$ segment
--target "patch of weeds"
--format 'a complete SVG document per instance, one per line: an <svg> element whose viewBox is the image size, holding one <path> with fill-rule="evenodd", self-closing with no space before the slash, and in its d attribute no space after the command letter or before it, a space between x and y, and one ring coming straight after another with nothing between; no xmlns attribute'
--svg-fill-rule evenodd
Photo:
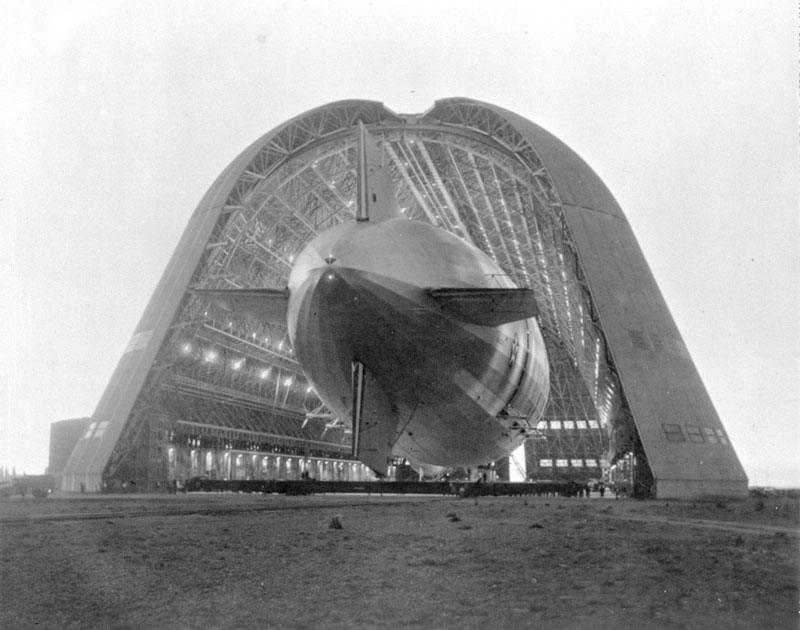
<svg viewBox="0 0 800 630"><path fill-rule="evenodd" d="M340 519L340 515L336 515L331 517L328 525L329 529L337 529L339 530L344 529Z"/></svg>

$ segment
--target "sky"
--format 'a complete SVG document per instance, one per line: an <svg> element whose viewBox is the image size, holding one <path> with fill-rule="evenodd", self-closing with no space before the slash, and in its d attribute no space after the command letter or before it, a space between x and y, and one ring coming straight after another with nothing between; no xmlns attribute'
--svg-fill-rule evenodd
<svg viewBox="0 0 800 630"><path fill-rule="evenodd" d="M50 422L91 415L196 205L219 173L256 138L299 113L345 97L378 100L399 113L421 113L443 97L463 96L503 106L543 126L582 156L610 188L629 220L752 485L800 486L800 255L798 203L798 9L795 1L759 0L568 2L436 0L244 1L0 1L0 310L0 464L34 475L47 466Z"/></svg>

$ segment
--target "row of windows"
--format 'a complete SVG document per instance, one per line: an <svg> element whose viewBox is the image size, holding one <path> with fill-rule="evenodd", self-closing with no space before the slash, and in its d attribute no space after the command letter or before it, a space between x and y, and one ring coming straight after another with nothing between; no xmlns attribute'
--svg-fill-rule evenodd
<svg viewBox="0 0 800 630"><path fill-rule="evenodd" d="M545 421L543 420L538 422L537 427L538 430L572 430L577 429L581 430L598 429L600 428L599 422L595 420L583 421Z"/></svg>
<svg viewBox="0 0 800 630"><path fill-rule="evenodd" d="M539 459L539 466L542 468L549 468L553 467L562 468L570 467L575 468L597 468L601 466L603 462L596 459Z"/></svg>
<svg viewBox="0 0 800 630"><path fill-rule="evenodd" d="M88 439L94 437L99 438L103 435L108 425L108 421L101 421L99 422L91 422L86 432L83 436L83 439Z"/></svg>
<svg viewBox="0 0 800 630"><path fill-rule="evenodd" d="M674 442L686 442L688 437L688 441L699 444L701 443L720 444L727 445L728 441L723 428L700 427L695 425L684 425L683 428L680 424L668 423L663 423L662 426L667 441Z"/></svg>

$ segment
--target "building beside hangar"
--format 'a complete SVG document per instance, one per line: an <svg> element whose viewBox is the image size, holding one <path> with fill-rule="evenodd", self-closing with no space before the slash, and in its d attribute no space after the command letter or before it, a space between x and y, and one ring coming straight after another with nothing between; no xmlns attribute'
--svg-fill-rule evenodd
<svg viewBox="0 0 800 630"><path fill-rule="evenodd" d="M56 477L57 486L61 486L59 475L63 472L78 441L86 432L91 422L91 418L85 417L84 418L68 419L57 421L51 423L49 447L49 458L46 473Z"/></svg>
<svg viewBox="0 0 800 630"><path fill-rule="evenodd" d="M295 256L318 233L354 216L356 131L360 120L380 142L390 163L400 205L408 219L430 222L456 234L489 254L518 286L535 289L540 313L538 319L550 360L550 401L535 438L525 444L525 469L529 478L598 477L608 468L631 484L634 494L662 498L746 494L748 481L622 210L599 178L577 154L539 126L502 108L461 97L438 101L423 115L398 115L378 102L358 100L338 101L306 112L260 137L223 171L197 207L85 431L78 440L63 471L63 490L113 488L133 481L138 488L156 489L186 477L371 479L371 472L350 456L350 434L332 420L295 361L284 326L252 322L218 310L192 289L284 288Z"/></svg>

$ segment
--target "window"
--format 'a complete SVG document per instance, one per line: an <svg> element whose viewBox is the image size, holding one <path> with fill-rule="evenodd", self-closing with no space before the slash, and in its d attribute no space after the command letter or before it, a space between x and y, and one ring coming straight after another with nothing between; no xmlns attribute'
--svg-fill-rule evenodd
<svg viewBox="0 0 800 630"><path fill-rule="evenodd" d="M537 427L537 430L545 430L548 428L547 421L541 420L537 423L536 429Z"/></svg>
<svg viewBox="0 0 800 630"><path fill-rule="evenodd" d="M577 421L576 424L577 428L580 429L584 430L587 429L588 426L586 421Z"/></svg>
<svg viewBox="0 0 800 630"><path fill-rule="evenodd" d="M724 431L721 429L715 429L715 431L716 435L719 440L720 443L725 445L728 444Z"/></svg>
<svg viewBox="0 0 800 630"><path fill-rule="evenodd" d="M544 468L548 468L553 466L553 460L551 459L540 459L540 467Z"/></svg>
<svg viewBox="0 0 800 630"><path fill-rule="evenodd" d="M709 443L714 444L718 443L718 439L713 428L705 427L704 430L705 435Z"/></svg>
<svg viewBox="0 0 800 630"><path fill-rule="evenodd" d="M594 420L591 420L587 422L590 429L597 429L599 428L599 424L598 421Z"/></svg>
<svg viewBox="0 0 800 630"><path fill-rule="evenodd" d="M556 467L567 467L568 465L568 460L566 459L556 459Z"/></svg>
<svg viewBox="0 0 800 630"><path fill-rule="evenodd" d="M667 441L674 442L684 442L686 441L682 430L680 425L676 424L666 423L662 423L662 427Z"/></svg>
<svg viewBox="0 0 800 630"><path fill-rule="evenodd" d="M700 427L691 425L686 425L686 432L688 436L690 441L694 443L704 443L705 441Z"/></svg>
<svg viewBox="0 0 800 630"><path fill-rule="evenodd" d="M575 428L575 422L573 421L564 421L563 424L563 428L566 429L571 430Z"/></svg>
<svg viewBox="0 0 800 630"><path fill-rule="evenodd" d="M570 462L571 466L574 467L579 468L583 467L583 460L581 459L571 459Z"/></svg>
<svg viewBox="0 0 800 630"><path fill-rule="evenodd" d="M95 422L91 422L84 436L83 435L84 439L87 439L91 437L94 430L97 425L97 423Z"/></svg>
<svg viewBox="0 0 800 630"><path fill-rule="evenodd" d="M593 459L587 459L586 462L586 466L592 468L596 468L598 465L597 460Z"/></svg>
<svg viewBox="0 0 800 630"><path fill-rule="evenodd" d="M553 429L560 430L562 427L562 422L560 421L551 421L550 424L550 428Z"/></svg>

